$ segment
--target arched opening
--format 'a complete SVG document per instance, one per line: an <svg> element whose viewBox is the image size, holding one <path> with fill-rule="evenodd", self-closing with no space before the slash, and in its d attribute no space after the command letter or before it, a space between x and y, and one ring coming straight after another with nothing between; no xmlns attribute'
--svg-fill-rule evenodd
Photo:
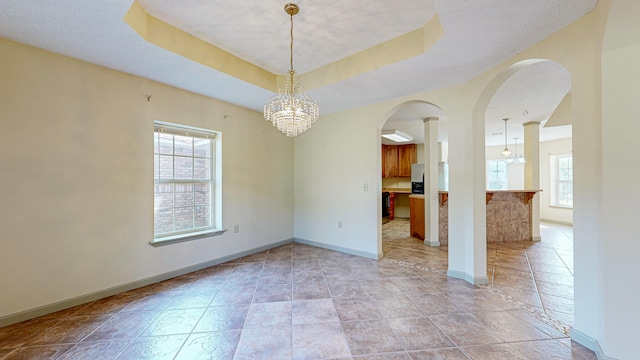
<svg viewBox="0 0 640 360"><path fill-rule="evenodd" d="M529 59L514 64L497 75L485 88L474 109L472 120L485 123L486 177L488 189L512 191L527 190L539 190L528 205L530 213L527 219L513 209L487 201L487 270L490 285L512 297L542 309L546 316L573 327L573 246L572 157L571 74L562 64L544 59ZM523 261L512 263L508 268L500 265L499 254L506 254ZM511 154L502 154L507 148Z"/></svg>
<svg viewBox="0 0 640 360"><path fill-rule="evenodd" d="M408 135L409 139L405 141L400 140L394 141L381 136L378 140L381 153L379 158L381 179L380 185L381 193L379 198L381 211L378 224L378 245L379 253L383 253L383 241L390 240L408 238L412 237L410 222L416 220L411 218L411 208L410 194L419 192L416 183L422 183L421 179L417 178L425 163L425 147L432 141L437 141L439 149L444 149L443 153L446 161L447 137L447 117L445 112L435 104L420 100L415 100L402 103L389 110L379 125L382 134L390 132L398 132ZM437 119L436 132L430 135L430 139L425 139L425 119ZM446 186L446 168L443 161L441 168L442 186ZM397 164L392 161L395 156L398 160ZM386 223L384 233L381 227Z"/></svg>

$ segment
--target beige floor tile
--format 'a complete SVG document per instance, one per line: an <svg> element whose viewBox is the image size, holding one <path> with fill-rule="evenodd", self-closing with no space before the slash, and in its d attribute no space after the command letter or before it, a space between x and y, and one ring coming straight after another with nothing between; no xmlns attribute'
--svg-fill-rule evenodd
<svg viewBox="0 0 640 360"><path fill-rule="evenodd" d="M338 322L339 318L332 300L330 299L316 299L312 300L294 300L292 303L292 322L294 325L319 323Z"/></svg>
<svg viewBox="0 0 640 360"><path fill-rule="evenodd" d="M76 345L62 355L58 360L74 360L81 359L104 360L108 360L115 359L134 339L128 339L126 340L111 340L92 342L84 342Z"/></svg>
<svg viewBox="0 0 640 360"><path fill-rule="evenodd" d="M227 330L242 329L249 310L249 305L241 304L243 305L236 305L214 306L206 309L194 329L194 332L201 332Z"/></svg>
<svg viewBox="0 0 640 360"><path fill-rule="evenodd" d="M189 335L184 334L182 335L174 335L147 337L140 337L133 341L121 354L117 359L126 360L166 360L170 360L174 358L184 343L188 336Z"/></svg>
<svg viewBox="0 0 640 360"><path fill-rule="evenodd" d="M489 345L465 347L462 350L467 353L471 359L484 360L488 359L497 360L530 360L508 344L491 344Z"/></svg>
<svg viewBox="0 0 640 360"><path fill-rule="evenodd" d="M486 344L500 343L504 341L495 335L485 326L481 323L473 316L465 313L465 314L434 315L429 317L435 324L459 346Z"/></svg>
<svg viewBox="0 0 640 360"><path fill-rule="evenodd" d="M378 309L377 303L374 299L367 297L357 299L333 299L334 305L340 321L372 320L377 320L382 319L382 315Z"/></svg>
<svg viewBox="0 0 640 360"><path fill-rule="evenodd" d="M419 317L415 318L398 318L386 320L393 333L406 350L412 350L431 349L449 347L455 346L451 340L427 317Z"/></svg>
<svg viewBox="0 0 640 360"><path fill-rule="evenodd" d="M309 324L293 325L293 359L328 359L335 358L350 357L351 353L345 336L342 330L340 323L336 322L332 323Z"/></svg>
<svg viewBox="0 0 640 360"><path fill-rule="evenodd" d="M266 331L262 328L252 328L244 329L237 346L234 358L236 360L274 359L292 359L292 326L277 326L271 327Z"/></svg>
<svg viewBox="0 0 640 360"><path fill-rule="evenodd" d="M404 349L393 333L390 328L384 321L377 320L365 321L342 322L342 327L348 341L349 346L353 355L358 355L382 353L404 351Z"/></svg>
<svg viewBox="0 0 640 360"><path fill-rule="evenodd" d="M250 306L249 311L244 326L246 328L279 326L292 324L292 306L290 301L285 301L283 302L255 303Z"/></svg>
<svg viewBox="0 0 640 360"><path fill-rule="evenodd" d="M190 335L175 358L175 360L198 360L221 359L232 359L236 349L241 334L241 330L232 330L230 331L195 333Z"/></svg>
<svg viewBox="0 0 640 360"><path fill-rule="evenodd" d="M499 312L475 312L473 314L480 322L491 330L506 342L522 341L531 340L549 339L549 336L523 320L506 311Z"/></svg>
<svg viewBox="0 0 640 360"><path fill-rule="evenodd" d="M458 348L446 348L448 349L443 349L425 350L413 352L408 352L412 360L466 360L470 359Z"/></svg>

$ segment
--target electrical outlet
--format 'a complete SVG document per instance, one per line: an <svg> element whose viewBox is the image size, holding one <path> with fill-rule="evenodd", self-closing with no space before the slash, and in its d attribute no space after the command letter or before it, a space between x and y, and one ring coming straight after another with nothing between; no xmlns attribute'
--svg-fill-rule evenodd
<svg viewBox="0 0 640 360"><path fill-rule="evenodd" d="M364 183L363 186L363 191L366 191L364 192L368 191L369 187L368 188L368 183Z"/></svg>
<svg viewBox="0 0 640 360"><path fill-rule="evenodd" d="M239 231L239 225L234 225L234 233L238 233Z"/></svg>
<svg viewBox="0 0 640 360"><path fill-rule="evenodd" d="M338 221L338 228L342 228L343 226L343 225L342 221Z"/></svg>

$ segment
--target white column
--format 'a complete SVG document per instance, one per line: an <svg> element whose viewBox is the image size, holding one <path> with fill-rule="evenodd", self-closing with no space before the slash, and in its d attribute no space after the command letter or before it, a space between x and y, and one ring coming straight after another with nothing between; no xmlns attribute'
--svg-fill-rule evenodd
<svg viewBox="0 0 640 360"><path fill-rule="evenodd" d="M486 193L484 130L484 121L476 121L468 114L463 113L460 118L448 117L449 149L449 194L448 201L449 207L448 265L447 276L463 279L472 284L484 284L488 283L486 268Z"/></svg>
<svg viewBox="0 0 640 360"><path fill-rule="evenodd" d="M438 186L439 182L438 173L438 117L429 117L424 120L424 163L425 167L424 186L425 199L424 203L425 225L425 235L424 244L430 246L440 246L439 237L439 205Z"/></svg>
<svg viewBox="0 0 640 360"><path fill-rule="evenodd" d="M525 166L524 170L525 180L525 189L530 190L540 190L540 170L539 147L539 128L540 122L536 121L532 121L523 124L524 130L524 148ZM531 218L532 224L532 241L540 241L540 194L537 192L532 200Z"/></svg>

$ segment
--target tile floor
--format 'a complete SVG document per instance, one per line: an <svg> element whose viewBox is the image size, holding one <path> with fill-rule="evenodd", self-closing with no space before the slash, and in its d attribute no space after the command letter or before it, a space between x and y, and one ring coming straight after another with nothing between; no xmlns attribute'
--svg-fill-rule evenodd
<svg viewBox="0 0 640 360"><path fill-rule="evenodd" d="M0 329L0 359L384 359L596 359L592 352L569 339L567 334L573 322L572 228L543 224L543 242L488 245L489 286L474 286L459 280L447 278L447 247L431 248L408 236L408 220L397 219L383 226L383 259L376 261L300 244L286 245L166 281Z"/></svg>

